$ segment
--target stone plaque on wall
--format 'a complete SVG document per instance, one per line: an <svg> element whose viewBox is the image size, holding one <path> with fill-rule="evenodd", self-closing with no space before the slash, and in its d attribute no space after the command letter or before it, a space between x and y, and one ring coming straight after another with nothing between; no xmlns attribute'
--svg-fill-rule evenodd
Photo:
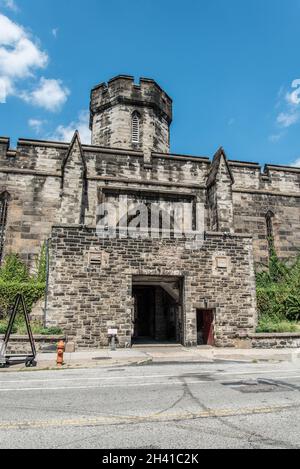
<svg viewBox="0 0 300 469"><path fill-rule="evenodd" d="M90 250L88 254L88 261L89 265L94 266L99 266L103 268L108 267L109 265L109 254L100 250L94 249L95 250Z"/></svg>

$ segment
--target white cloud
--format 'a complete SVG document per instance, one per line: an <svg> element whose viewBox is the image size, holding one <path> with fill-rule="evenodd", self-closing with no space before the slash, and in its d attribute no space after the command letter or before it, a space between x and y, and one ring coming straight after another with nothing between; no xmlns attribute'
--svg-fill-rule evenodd
<svg viewBox="0 0 300 469"><path fill-rule="evenodd" d="M36 134L40 134L43 127L46 122L45 120L35 119L29 119L28 123L29 127L31 127L34 131Z"/></svg>
<svg viewBox="0 0 300 469"><path fill-rule="evenodd" d="M49 59L48 54L42 50L38 41L33 39L31 35L21 26L14 22L6 16L0 13L0 103L5 103L8 96L12 95L16 96L33 105L44 108L49 111L58 111L66 101L70 93L60 79L48 79L43 77L39 80L37 86L33 85L37 79L36 74L37 70L43 69L47 66ZM31 88L27 90L28 84L28 79L30 79ZM20 90L21 85L23 89Z"/></svg>
<svg viewBox="0 0 300 469"><path fill-rule="evenodd" d="M34 43L27 32L23 28L12 21L4 15L0 14L0 80L1 84L0 89L0 103L6 102L6 98L15 91L15 81L32 76L34 69L43 68L47 65L48 57L46 53L40 49L38 45Z"/></svg>
<svg viewBox="0 0 300 469"><path fill-rule="evenodd" d="M69 142L71 141L75 131L78 129L82 143L89 144L91 143L91 133L89 127L89 111L85 110L80 112L78 116L78 119L65 126L61 125L57 127L55 131L50 137L51 139L59 141Z"/></svg>
<svg viewBox="0 0 300 469"><path fill-rule="evenodd" d="M296 79L291 83L291 88L288 92L284 92L283 88L281 88L276 108L281 107L282 111L278 115L276 121L278 126L286 129L299 122L300 120L300 79Z"/></svg>
<svg viewBox="0 0 300 469"><path fill-rule="evenodd" d="M269 136L269 141L273 143L279 142L278 141L282 138L284 134L281 132L282 133L274 134Z"/></svg>
<svg viewBox="0 0 300 469"><path fill-rule="evenodd" d="M58 111L66 102L70 92L63 84L61 80L51 79L47 79L42 77L37 88L32 91L27 92L23 92L19 95L24 101L53 112Z"/></svg>
<svg viewBox="0 0 300 469"><path fill-rule="evenodd" d="M15 12L19 11L19 8L14 0L1 0L0 6L1 5L2 5L8 9L9 9Z"/></svg>
<svg viewBox="0 0 300 469"><path fill-rule="evenodd" d="M284 112L279 114L277 118L277 123L281 126L285 128L287 128L296 123L299 121L300 116L299 112L298 112L294 110L289 110L291 111Z"/></svg>
<svg viewBox="0 0 300 469"><path fill-rule="evenodd" d="M5 77L1 77L0 75L0 103L5 103L6 101L7 96L13 94L13 92L14 90L12 81L9 78Z"/></svg>
<svg viewBox="0 0 300 469"><path fill-rule="evenodd" d="M292 166L296 167L300 167L300 157L294 161L291 165Z"/></svg>
<svg viewBox="0 0 300 469"><path fill-rule="evenodd" d="M287 93L286 98L287 102L292 105L296 105L296 106L300 104L300 79L297 79L292 82L292 88L295 89L295 90L289 93Z"/></svg>
<svg viewBox="0 0 300 469"><path fill-rule="evenodd" d="M58 28L53 28L51 32L54 38L57 38L58 32Z"/></svg>

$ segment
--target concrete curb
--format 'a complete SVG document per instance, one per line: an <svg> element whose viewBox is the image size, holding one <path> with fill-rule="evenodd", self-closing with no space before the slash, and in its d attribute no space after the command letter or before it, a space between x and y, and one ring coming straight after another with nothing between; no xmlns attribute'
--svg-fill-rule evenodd
<svg viewBox="0 0 300 469"><path fill-rule="evenodd" d="M76 362L65 364L61 367L56 366L52 361L41 361L42 365L35 367L31 368L27 368L23 365L13 365L9 368L0 369L0 373L27 372L33 371L37 372L42 371L54 371L82 369L91 369L111 367L115 367L115 368L124 366L128 367L133 366L141 366L146 365L152 362L152 358L147 358L147 359L135 361L110 360L106 360L102 362L98 362L90 360L85 362Z"/></svg>
<svg viewBox="0 0 300 469"><path fill-rule="evenodd" d="M203 364L223 362L240 363L260 363L291 362L300 366L300 349L284 349L280 350L266 349L255 350L251 349L203 349L169 348L167 347L162 350L160 347L150 349L146 347L137 351L133 349L124 351L120 349L112 353L106 349L68 353L65 354L65 365L61 368L56 367L56 354L38 354L37 359L39 365L35 368L25 368L24 364L16 365L6 369L0 369L0 372L41 371L92 368L139 366L155 365L194 364Z"/></svg>

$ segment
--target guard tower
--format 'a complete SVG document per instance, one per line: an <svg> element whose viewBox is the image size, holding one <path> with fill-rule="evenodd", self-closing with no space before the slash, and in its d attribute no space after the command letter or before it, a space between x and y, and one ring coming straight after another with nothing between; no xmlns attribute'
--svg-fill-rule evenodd
<svg viewBox="0 0 300 469"><path fill-rule="evenodd" d="M91 91L90 114L90 128L92 132L92 144L105 147L143 151L145 155L149 155L153 152L169 153L170 147L169 131L172 120L172 100L159 86L153 79L140 78L140 84L135 84L132 76L119 75L108 82L97 86Z"/></svg>

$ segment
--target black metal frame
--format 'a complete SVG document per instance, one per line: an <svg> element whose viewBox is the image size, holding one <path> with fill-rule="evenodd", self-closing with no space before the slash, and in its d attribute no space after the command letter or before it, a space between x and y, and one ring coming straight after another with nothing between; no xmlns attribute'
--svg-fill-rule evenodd
<svg viewBox="0 0 300 469"><path fill-rule="evenodd" d="M35 367L37 363L35 362L36 354L36 349L30 323L29 315L27 311L24 296L20 294L18 294L15 299L12 313L10 317L8 327L6 331L5 338L0 350L0 367L8 367L12 364L21 363L25 363L26 367ZM21 305L24 314L27 331L31 347L32 354L28 355L24 354L6 354L7 347L11 335L18 310L20 305Z"/></svg>
<svg viewBox="0 0 300 469"><path fill-rule="evenodd" d="M0 195L0 265L2 262L2 260L4 248L5 238L7 220L9 197L10 199L9 193L6 191Z"/></svg>

